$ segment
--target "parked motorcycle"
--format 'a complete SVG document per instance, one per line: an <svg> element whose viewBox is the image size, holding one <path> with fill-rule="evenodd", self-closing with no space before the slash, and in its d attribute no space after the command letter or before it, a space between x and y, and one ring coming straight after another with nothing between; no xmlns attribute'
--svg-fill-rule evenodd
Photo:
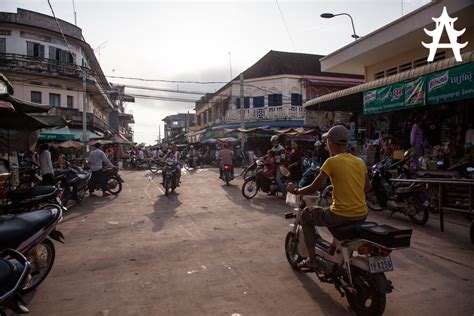
<svg viewBox="0 0 474 316"><path fill-rule="evenodd" d="M49 273L54 263L55 255L55 247L52 241L48 237L60 242L64 239L62 233L55 229L62 217L62 208L56 205L46 205L43 209L17 215L4 215L0 216L0 251L11 248L23 254L31 264L31 278L23 288L24 291L30 291L36 288L46 277Z"/></svg>
<svg viewBox="0 0 474 316"><path fill-rule="evenodd" d="M320 237L316 241L315 248L317 256L317 268L306 272L314 272L321 282L332 283L336 288L342 297L346 296L350 306L355 313L360 316L373 315L382 315L385 309L386 301L386 295L393 290L392 282L386 278L385 273L395 268L389 254L394 250L410 247L412 230L402 230L386 225L381 225L371 222L359 222L352 224L329 228L334 240L330 242ZM319 204L317 196L306 196L301 199L299 206L289 213L285 214L285 218L294 220L285 239L285 253L288 261L293 269L299 270L298 263L308 257L307 249L305 245L302 227L300 223L301 214L305 207L313 207ZM318 232L316 227L317 236L320 236Z"/></svg>
<svg viewBox="0 0 474 316"><path fill-rule="evenodd" d="M0 315L7 315L4 309L8 309L17 314L29 313L29 311L20 295L20 293L23 288L28 282L31 265L29 261L20 253L12 249L7 249L0 252Z"/></svg>
<svg viewBox="0 0 474 316"><path fill-rule="evenodd" d="M178 185L178 180L179 164L175 161L171 159L167 159L166 162L166 166L163 170L163 186L165 189L165 195L168 195L170 189L173 193L174 191Z"/></svg>
<svg viewBox="0 0 474 316"><path fill-rule="evenodd" d="M276 194L281 191L280 190L275 178L274 177L270 178L264 175L264 163L261 159L256 162L257 166L255 172L255 173L247 177L244 182L242 186L242 194L245 198L250 199L254 198L259 191L267 193ZM282 166L280 166L281 173L285 176L281 179L284 183L287 182L289 175L289 170Z"/></svg>
<svg viewBox="0 0 474 316"><path fill-rule="evenodd" d="M83 170L82 168L67 161L66 162L66 168L57 178L57 174L55 171L56 180L58 181L58 185L62 190L61 200L64 206L71 199L79 203L84 197L88 189L88 183L91 178L91 173Z"/></svg>
<svg viewBox="0 0 474 316"><path fill-rule="evenodd" d="M122 189L122 184L124 181L120 175L118 173L118 169L114 167L113 168L109 168L103 169L104 172L106 177L107 191L112 194L116 195L120 193ZM101 188L100 184L95 184L94 190L100 190Z"/></svg>
<svg viewBox="0 0 474 316"><path fill-rule="evenodd" d="M222 178L226 185L229 185L230 181L234 179L233 168L232 166L228 165L224 165L222 172L222 174L223 178Z"/></svg>
<svg viewBox="0 0 474 316"><path fill-rule="evenodd" d="M48 186L38 185L31 188L22 189L18 189L7 191L6 196L7 197L0 206L0 214L27 212L38 209L47 204L55 204L59 206L64 210L66 210L60 198L62 190L54 186Z"/></svg>
<svg viewBox="0 0 474 316"><path fill-rule="evenodd" d="M389 180L392 178L391 170L398 170L399 175L403 174L403 167L410 158L408 156L403 160L394 162L390 159L383 160L373 166L369 175L372 187L372 191L366 194L366 198L369 209L376 211L389 210L393 214L397 212L404 214L410 218L415 224L424 225L429 219L429 209L423 205L426 198L425 189L423 185L414 183L409 184L403 183L396 183Z"/></svg>

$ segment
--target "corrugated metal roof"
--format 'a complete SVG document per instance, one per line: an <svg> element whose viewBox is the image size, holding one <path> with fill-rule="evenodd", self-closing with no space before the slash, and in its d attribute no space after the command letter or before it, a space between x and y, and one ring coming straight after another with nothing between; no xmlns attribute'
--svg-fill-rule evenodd
<svg viewBox="0 0 474 316"><path fill-rule="evenodd" d="M397 74L387 77L372 81L356 86L318 97L310 100L304 103L304 107L307 107L318 104L336 99L350 95L374 89L398 82L399 82L411 79L430 73L442 70L469 63L474 61L474 51L470 51L462 55L463 62L457 62L454 57L442 60L420 67Z"/></svg>

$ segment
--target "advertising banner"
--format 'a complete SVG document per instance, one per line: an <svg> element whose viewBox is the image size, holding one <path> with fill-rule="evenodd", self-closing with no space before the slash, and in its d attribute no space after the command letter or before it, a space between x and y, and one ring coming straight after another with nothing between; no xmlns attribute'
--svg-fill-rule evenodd
<svg viewBox="0 0 474 316"><path fill-rule="evenodd" d="M474 98L474 83L473 79L474 63L471 63L433 73L427 75L427 104L431 105L444 103L466 99L470 98Z"/></svg>
<svg viewBox="0 0 474 316"><path fill-rule="evenodd" d="M396 83L375 90L365 91L363 95L364 109L364 114L372 114L386 112L396 110L403 108L404 104L404 88L405 88L403 83Z"/></svg>

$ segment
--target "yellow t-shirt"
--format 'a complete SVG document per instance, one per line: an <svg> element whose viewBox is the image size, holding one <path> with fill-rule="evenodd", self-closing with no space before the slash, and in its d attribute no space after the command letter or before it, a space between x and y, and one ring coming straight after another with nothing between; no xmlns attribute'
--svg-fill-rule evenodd
<svg viewBox="0 0 474 316"><path fill-rule="evenodd" d="M321 169L330 179L333 186L333 202L331 206L331 211L338 215L348 217L357 217L366 215L368 213L365 195L365 177L367 173L367 169L364 162L360 159L348 153L342 153L327 159Z"/></svg>

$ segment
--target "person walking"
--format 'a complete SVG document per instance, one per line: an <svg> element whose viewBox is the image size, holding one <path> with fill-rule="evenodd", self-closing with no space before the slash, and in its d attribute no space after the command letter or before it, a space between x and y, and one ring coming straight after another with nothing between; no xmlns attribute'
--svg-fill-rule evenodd
<svg viewBox="0 0 474 316"><path fill-rule="evenodd" d="M108 196L107 189L107 183L106 176L103 170L103 163L105 163L108 167L113 168L113 165L101 149L101 144L96 142L94 150L90 152L88 160L90 168L92 174L91 178L89 182L89 196L95 196L94 191L96 184L99 184L103 192L103 196Z"/></svg>
<svg viewBox="0 0 474 316"><path fill-rule="evenodd" d="M51 155L48 144L42 144L40 147L39 164L40 162L40 171L42 178L42 184L45 185L55 185L53 167Z"/></svg>
<svg viewBox="0 0 474 316"><path fill-rule="evenodd" d="M410 143L414 151L413 161L412 165L414 169L418 169L419 165L419 159L423 154L423 144L424 140L422 127L421 126L422 122L422 118L421 117L417 117L415 122L412 127L410 135Z"/></svg>

